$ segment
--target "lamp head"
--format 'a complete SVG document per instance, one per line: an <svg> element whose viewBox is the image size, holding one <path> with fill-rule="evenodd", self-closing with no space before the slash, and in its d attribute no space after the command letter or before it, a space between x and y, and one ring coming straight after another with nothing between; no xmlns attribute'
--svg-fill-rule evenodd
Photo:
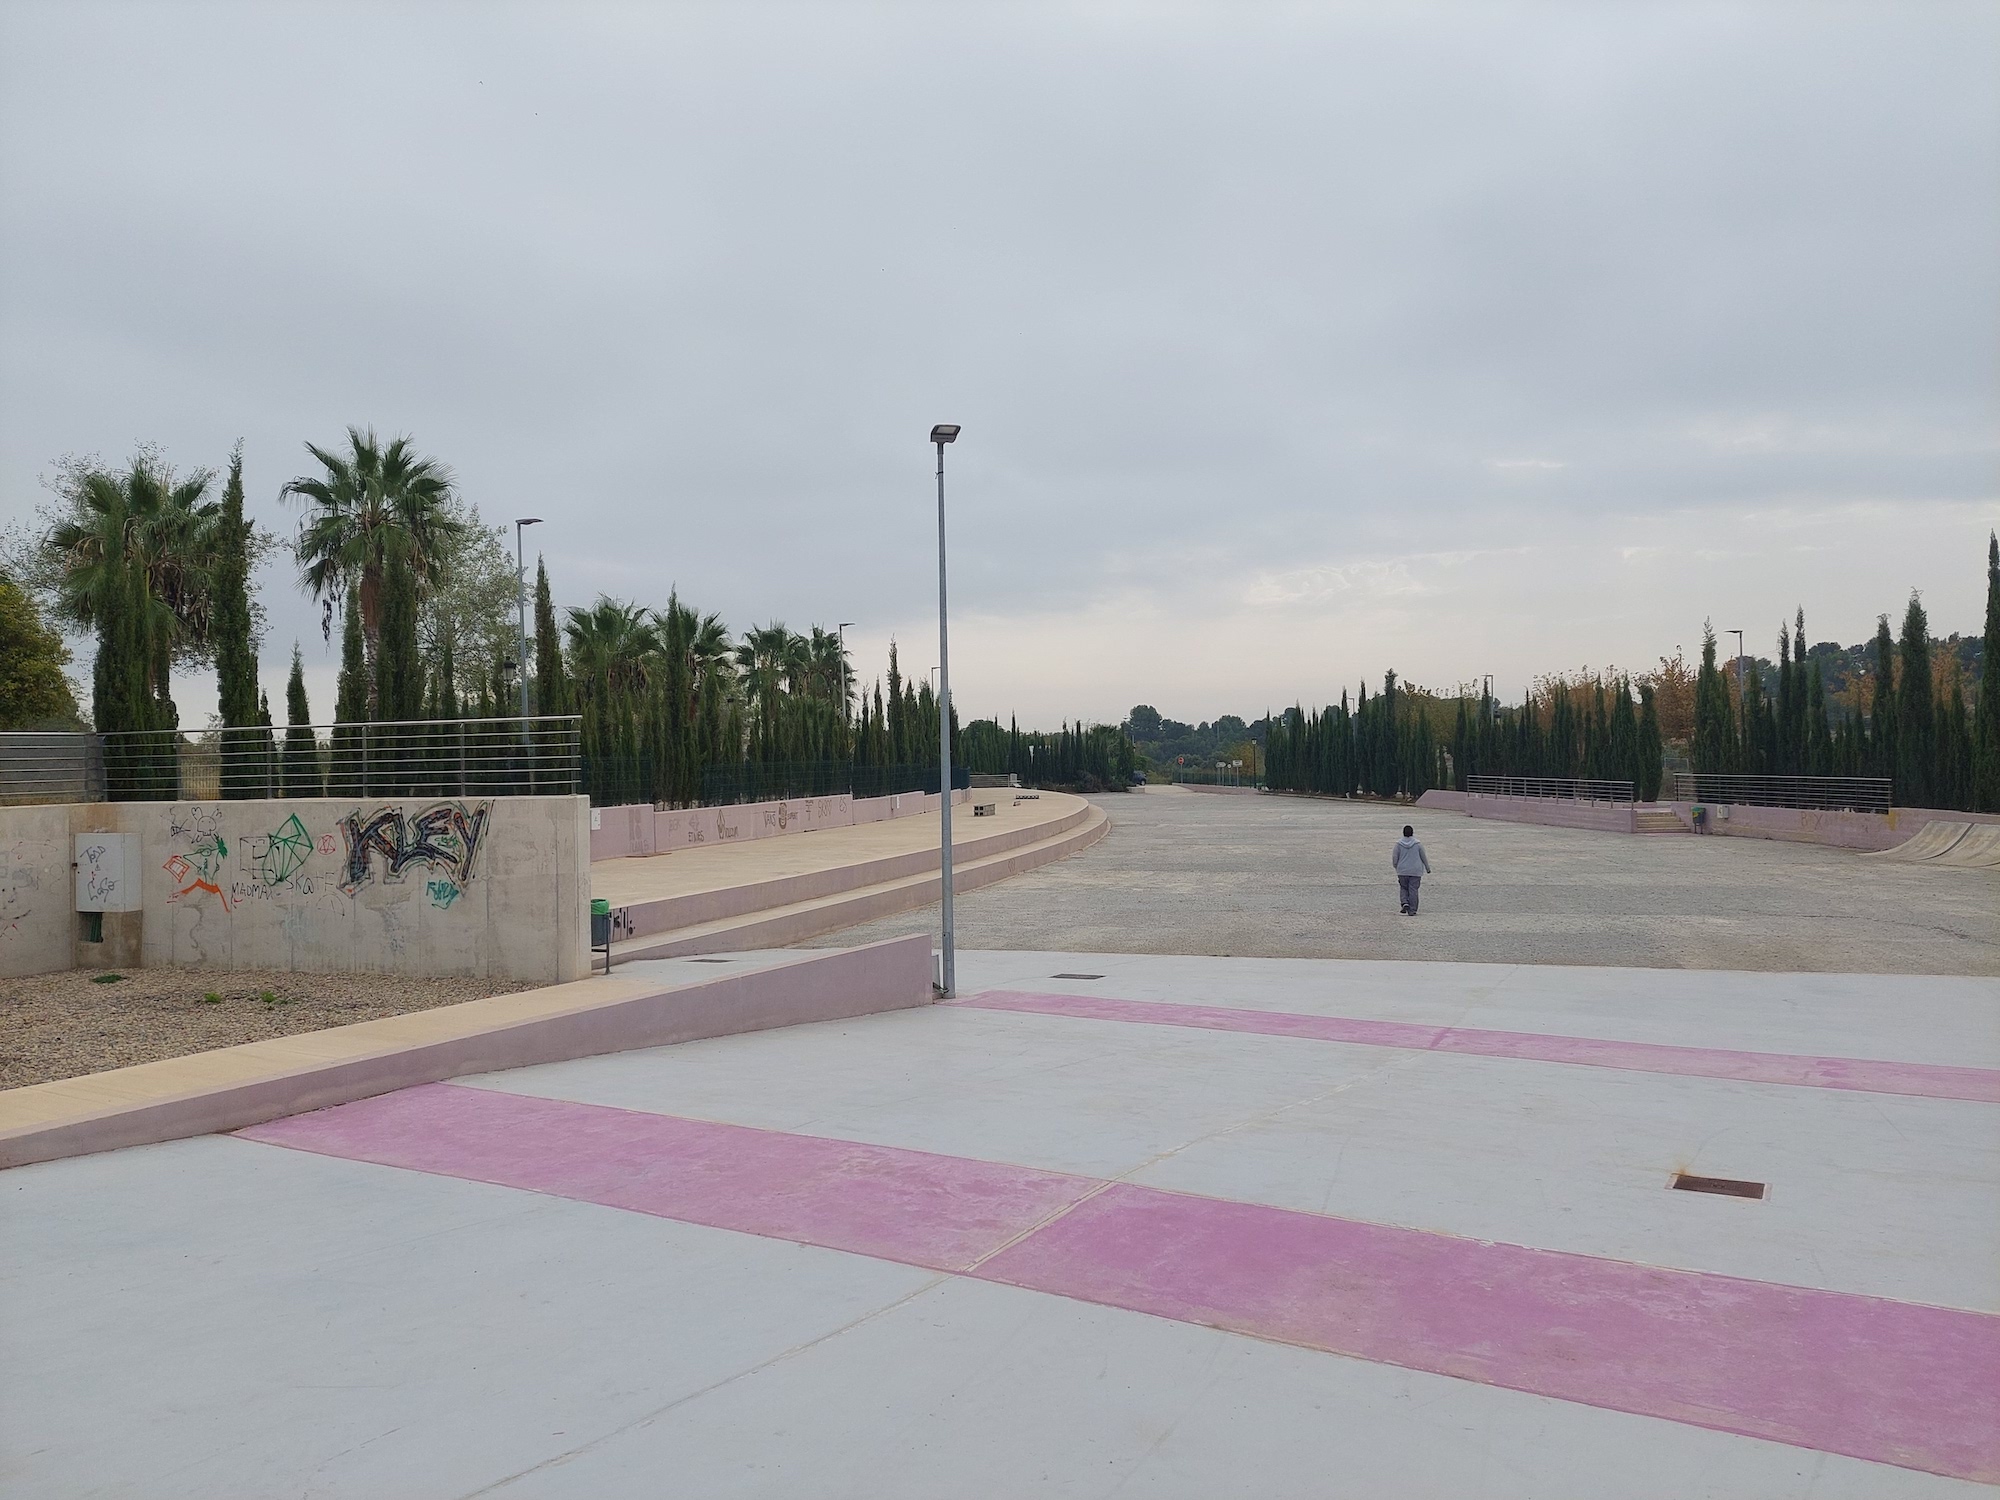
<svg viewBox="0 0 2000 1500"><path fill-rule="evenodd" d="M517 518L516 523L517 526L524 526L542 523L542 518L536 517L531 517L527 518Z"/></svg>
<svg viewBox="0 0 2000 1500"><path fill-rule="evenodd" d="M931 429L930 439L934 444L942 445L954 442L960 431L960 426L956 424L938 424Z"/></svg>

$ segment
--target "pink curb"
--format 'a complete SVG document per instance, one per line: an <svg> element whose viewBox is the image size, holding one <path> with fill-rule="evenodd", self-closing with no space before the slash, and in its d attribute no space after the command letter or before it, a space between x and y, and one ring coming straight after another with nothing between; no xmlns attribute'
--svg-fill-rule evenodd
<svg viewBox="0 0 2000 1500"><path fill-rule="evenodd" d="M2000 1316L1474 1240L937 1154L448 1085L430 1085L246 1129L241 1137L309 1152L462 1178L885 1259L1386 1364L1975 1481L2000 1481Z"/></svg>
<svg viewBox="0 0 2000 1500"><path fill-rule="evenodd" d="M969 1008L1171 1026L1689 1076L1991 1103L2000 1102L2000 1070L1847 1058L1737 1051L1541 1034L1450 1027L1090 996L993 990L947 1003Z"/></svg>

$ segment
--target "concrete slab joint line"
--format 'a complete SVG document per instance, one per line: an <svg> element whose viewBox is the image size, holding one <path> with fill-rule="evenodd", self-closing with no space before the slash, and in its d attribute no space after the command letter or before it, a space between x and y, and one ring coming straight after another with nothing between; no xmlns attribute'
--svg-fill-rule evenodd
<svg viewBox="0 0 2000 1500"><path fill-rule="evenodd" d="M0 1168L210 1133L457 1076L932 1004L929 939L915 936L849 949L798 954L766 967L709 974L680 983L615 976L490 998L0 1093Z"/></svg>
<svg viewBox="0 0 2000 1500"><path fill-rule="evenodd" d="M991 990L945 1003L961 1007L1091 1020L1160 1025L1334 1042L1806 1087L2000 1103L2000 1070L1867 1059L1753 1052L1432 1025L1080 995Z"/></svg>
<svg viewBox="0 0 2000 1500"><path fill-rule="evenodd" d="M2000 1482L2000 1316L1486 1241L968 1158L454 1085L431 1085L251 1128L242 1137L275 1146L492 1184L863 1255L1345 1356L1977 1482Z"/></svg>

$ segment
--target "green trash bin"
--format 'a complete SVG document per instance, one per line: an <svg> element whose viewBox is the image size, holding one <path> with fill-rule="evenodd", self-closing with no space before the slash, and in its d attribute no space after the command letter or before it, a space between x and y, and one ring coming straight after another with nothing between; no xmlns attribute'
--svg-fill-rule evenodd
<svg viewBox="0 0 2000 1500"><path fill-rule="evenodd" d="M611 939L612 920L610 904L607 899L593 898L591 905L591 943L594 948L608 949Z"/></svg>

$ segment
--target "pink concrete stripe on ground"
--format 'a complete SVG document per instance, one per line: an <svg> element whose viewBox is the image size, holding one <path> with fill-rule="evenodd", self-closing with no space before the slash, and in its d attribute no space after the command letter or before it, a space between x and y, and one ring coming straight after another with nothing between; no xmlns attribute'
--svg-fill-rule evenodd
<svg viewBox="0 0 2000 1500"><path fill-rule="evenodd" d="M968 1159L448 1085L432 1085L250 1128L242 1136L292 1148L507 1186L912 1264L1369 1360L1966 1479L2000 1480L2000 1317L1479 1241Z"/></svg>
<svg viewBox="0 0 2000 1500"><path fill-rule="evenodd" d="M1739 1051L1531 1033L1438 1026L1235 1008L1023 991L990 991L947 1003L969 1008L1185 1027L1376 1046L1797 1086L2000 1103L2000 1070L1861 1059Z"/></svg>
<svg viewBox="0 0 2000 1500"><path fill-rule="evenodd" d="M436 1083L251 1127L241 1137L325 1154L478 1181L943 1270L960 1270L1097 1186L1091 1179L911 1151Z"/></svg>

